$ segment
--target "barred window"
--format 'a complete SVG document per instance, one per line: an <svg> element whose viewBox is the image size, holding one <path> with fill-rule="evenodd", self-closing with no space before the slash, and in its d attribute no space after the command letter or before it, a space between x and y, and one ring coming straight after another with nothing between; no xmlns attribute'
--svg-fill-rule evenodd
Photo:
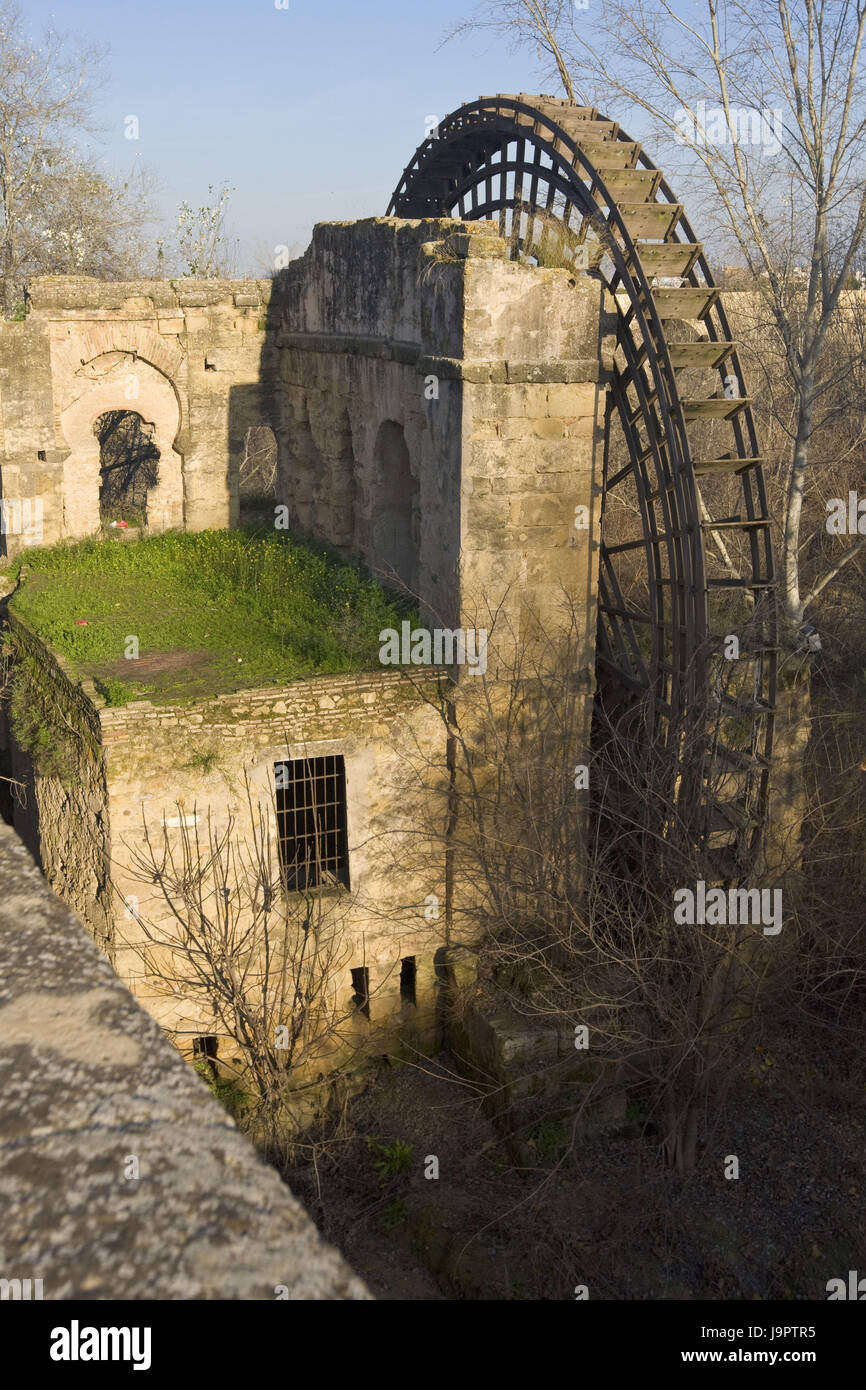
<svg viewBox="0 0 866 1390"><path fill-rule="evenodd" d="M275 764L277 827L281 867L287 889L297 891L323 886L350 886L348 855L345 774L344 757L334 756L301 759Z"/></svg>

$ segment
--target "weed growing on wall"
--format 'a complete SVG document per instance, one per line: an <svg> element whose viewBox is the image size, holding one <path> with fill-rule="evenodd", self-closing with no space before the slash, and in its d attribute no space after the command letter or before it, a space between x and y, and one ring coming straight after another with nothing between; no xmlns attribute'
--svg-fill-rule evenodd
<svg viewBox="0 0 866 1390"><path fill-rule="evenodd" d="M101 678L95 682L96 689L109 707L120 707L124 706L137 697L135 688L113 677Z"/></svg>
<svg viewBox="0 0 866 1390"><path fill-rule="evenodd" d="M13 660L9 707L10 724L15 738L21 749L32 759L35 769L41 777L58 777L67 788L80 784L79 759L88 752L95 759L99 751L72 728L59 705L56 692L46 670L20 644L10 642L6 650Z"/></svg>

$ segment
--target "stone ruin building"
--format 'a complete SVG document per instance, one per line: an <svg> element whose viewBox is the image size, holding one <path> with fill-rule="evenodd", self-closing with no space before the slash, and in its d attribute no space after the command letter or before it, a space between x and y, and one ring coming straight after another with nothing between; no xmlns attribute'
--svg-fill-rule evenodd
<svg viewBox="0 0 866 1390"><path fill-rule="evenodd" d="M0 485L5 553L97 534L100 524L100 422L109 411L137 414L158 457L158 478L146 497L146 530L226 528L238 525L240 464L250 429L272 429L279 461L275 505L286 509L292 524L412 591L430 628L479 628L484 611L504 614L510 632L525 633L530 618L554 633L567 592L580 629L573 676L582 696L574 752L590 747L594 702L614 711L645 694L675 741L683 715L707 687L717 642L743 608L745 689L720 696L738 731L714 741L712 777L682 786L714 879L737 882L755 861L766 810L775 682L774 634L762 603L773 582L766 501L748 395L718 290L682 207L640 145L596 111L546 97L482 98L455 111L415 153L383 218L318 225L307 253L270 281L156 281L110 284L62 276L33 282L25 321L0 325ZM107 880L133 893L128 864L143 813L157 825L214 792L182 753L219 745L226 779L220 813L244 820L243 777L265 797L281 762L317 758L337 770L346 824L347 877L360 892L342 924L351 947L339 988L360 995L359 1030L372 1021L405 1028L408 999L417 1036L431 1037L452 938L447 910L431 921L424 904L449 901L455 888L441 847L409 872L398 849L419 816L408 787L408 748L445 769L448 735L419 686L390 668L171 705L142 700L110 709L89 682L76 682L40 635L13 619L19 638L48 675L63 717L90 750L73 791L15 761L31 792L15 822L49 879L163 1023L195 1032L196 1021L150 997L123 942L130 927ZM722 530L741 550L737 585L715 564L708 540ZM639 612L629 597L638 579L649 597Z"/></svg>

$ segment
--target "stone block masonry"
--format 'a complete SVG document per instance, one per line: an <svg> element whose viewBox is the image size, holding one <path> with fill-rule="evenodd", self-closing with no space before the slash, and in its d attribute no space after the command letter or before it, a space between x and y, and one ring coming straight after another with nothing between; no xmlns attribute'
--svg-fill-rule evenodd
<svg viewBox="0 0 866 1390"><path fill-rule="evenodd" d="M260 1161L224 1110L133 998L68 909L51 892L13 829L0 824L0 1073L5 1117L0 1132L0 1277L38 1281L45 1300L362 1300L371 1297L338 1253L321 1240L312 1222L274 1170Z"/></svg>
<svg viewBox="0 0 866 1390"><path fill-rule="evenodd" d="M41 533L6 526L0 536L0 554L14 555L23 547L88 536L99 530L100 447L93 428L100 415L111 410L132 411L153 428L153 441L159 452L159 477L148 497L148 525L150 530L225 528L238 521L238 474L247 430L274 422L275 407L269 364L267 313L270 281L142 281L114 283L64 276L35 279L29 287L29 312L25 322L0 322L0 497L13 504L39 499Z"/></svg>
<svg viewBox="0 0 866 1390"><path fill-rule="evenodd" d="M492 223L381 218L317 226L309 250L271 282L146 282L116 286L67 279L34 283L28 322L0 326L0 363L16 363L3 384L4 491L44 488L44 541L89 534L98 522L99 452L92 425L101 412L131 403L155 429L161 480L148 501L149 526L225 527L237 520L236 467L246 428L271 423L277 440L278 485L274 523L314 536L415 596L425 628L483 632L492 709L504 708L516 657L545 684L534 658L545 646L553 663L569 637L567 674L577 698L568 754L578 764L589 741L595 674L596 607L606 390L613 359L614 317L600 282L585 274L514 262ZM451 906L469 920L475 891L445 852L450 769L440 695L417 687L418 667L322 678L171 706L141 701L110 709L44 654L60 704L46 704L56 734L97 752L86 767L76 754L74 793L51 768L35 769L31 805L39 828L22 822L51 882L81 911L125 978L165 1026L188 1038L215 1031L201 1005L160 992L143 963L127 898L158 910L139 872L149 832L180 854L184 833L251 836L257 808L273 808L276 765L311 758L335 761L344 773L349 886L332 884L347 952L334 973L335 1008L359 996L359 980L369 979L370 1000L352 1016L356 1037L374 1022L405 1019L408 994L421 1037L433 1037L441 953L451 943ZM470 721L473 674L460 669L456 699ZM277 859L276 823L268 833Z"/></svg>
<svg viewBox="0 0 866 1390"><path fill-rule="evenodd" d="M279 497L297 524L407 585L433 626L485 626L479 614L497 612L514 633L524 633L530 611L551 628L566 592L576 605L586 645L580 660L590 685L594 679L596 578L606 375L612 364L614 319L600 283L587 276L515 263L492 223L381 218L358 223L319 225L307 253L277 277L270 309L278 359Z"/></svg>
<svg viewBox="0 0 866 1390"><path fill-rule="evenodd" d="M180 853L185 822L206 841L231 829L237 843L252 844L257 814L266 816L272 864L279 864L275 810L275 768L288 760L339 757L345 770L349 887L332 901L340 922L342 967L333 983L336 1009L353 997L351 969L361 967L369 971L370 1011L354 1020L353 1046L407 1015L400 971L404 959L412 960L414 1001L408 1029L420 1040L434 1037L437 996L436 954L446 942L445 902L446 728L441 715L443 672L389 670L322 676L266 689L240 691L184 703L156 704L144 699L116 708L107 706L90 681L77 682L68 665L15 615L9 625L19 654L16 679L21 683L21 702L39 708L42 724L70 762L59 768L18 745L13 708L14 767L27 786L26 804L16 807L16 825L39 858L52 885L77 908L122 977L165 1027L184 1040L214 1031L199 1002L167 999L142 967L139 934L127 903L135 899L145 920L162 922L166 908L153 884L142 880L139 861L150 840ZM431 913L431 899L442 906Z"/></svg>

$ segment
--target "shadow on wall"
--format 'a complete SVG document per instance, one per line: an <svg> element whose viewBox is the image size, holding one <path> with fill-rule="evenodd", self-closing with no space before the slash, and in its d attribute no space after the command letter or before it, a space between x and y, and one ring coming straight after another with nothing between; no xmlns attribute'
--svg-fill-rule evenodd
<svg viewBox="0 0 866 1390"><path fill-rule="evenodd" d="M272 525L274 517L276 478L276 438L279 427L279 352L276 346L276 327L270 305L264 315L264 334L259 361L258 378L255 382L232 385L229 389L227 428L228 436L228 492L230 500L230 527L253 522Z"/></svg>
<svg viewBox="0 0 866 1390"><path fill-rule="evenodd" d="M394 419L372 420L364 441L354 438L349 407L353 389L354 356L337 346L334 350L342 359L335 374L329 354L287 340L287 317L295 300L302 267L296 263L275 276L267 312L258 384L231 388L229 417L232 456L241 456L239 476L231 479L232 496L240 495L240 516L272 526L278 504L287 508L287 529L316 537L347 558L359 559L386 583L418 593L420 542L420 488L402 423ZM336 378L340 383L338 399L332 385Z"/></svg>
<svg viewBox="0 0 866 1390"><path fill-rule="evenodd" d="M419 495L418 479L412 475L410 456L402 426L391 419L384 421L379 428L374 449L376 500L373 513L371 565L387 573L392 569L398 580L414 594L418 590L418 557L420 536Z"/></svg>
<svg viewBox="0 0 866 1390"><path fill-rule="evenodd" d="M125 410L110 410L98 417L93 428L100 447L100 486L99 495L100 519L103 525L125 520L128 525L146 527L148 523L148 494L158 484L160 452L153 439L154 427L144 421L138 413Z"/></svg>

